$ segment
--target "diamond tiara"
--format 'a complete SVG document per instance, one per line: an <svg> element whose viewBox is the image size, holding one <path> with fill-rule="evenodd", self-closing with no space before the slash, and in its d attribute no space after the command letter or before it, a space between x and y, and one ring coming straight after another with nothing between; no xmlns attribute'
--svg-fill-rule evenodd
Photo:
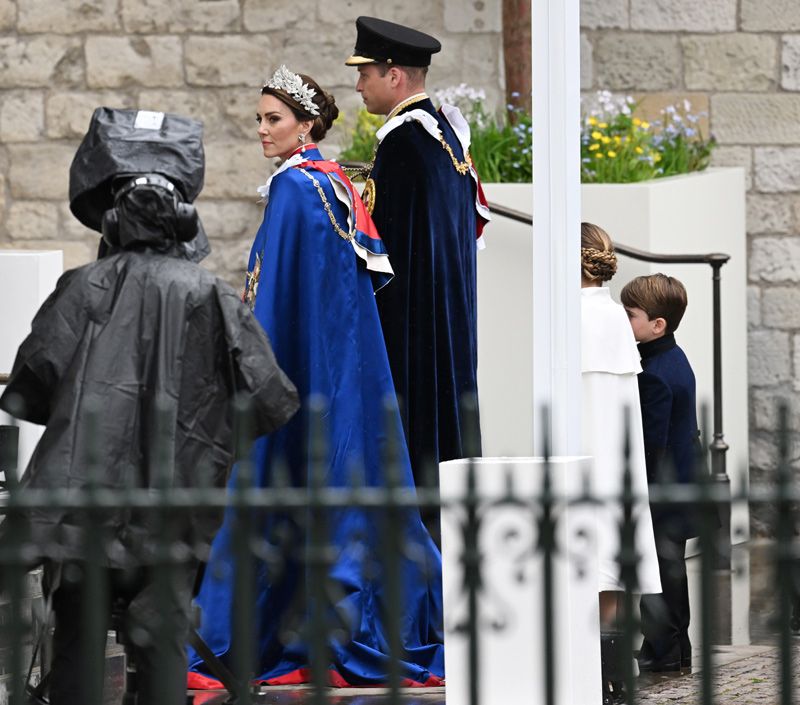
<svg viewBox="0 0 800 705"><path fill-rule="evenodd" d="M290 71L285 65L281 65L264 85L265 88L283 90L293 98L311 115L319 115L319 108L311 99L316 95L316 91L303 82L300 76Z"/></svg>

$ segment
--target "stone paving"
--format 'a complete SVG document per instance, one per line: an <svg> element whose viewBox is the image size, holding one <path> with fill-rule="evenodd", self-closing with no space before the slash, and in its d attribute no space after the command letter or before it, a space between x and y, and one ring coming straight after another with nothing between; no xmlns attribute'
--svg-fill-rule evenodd
<svg viewBox="0 0 800 705"><path fill-rule="evenodd" d="M714 705L772 705L780 702L780 656L777 648L770 646L743 646L739 647L717 647L715 655L718 665L714 667L712 692ZM643 676L640 680L641 687L636 702L648 705L691 705L701 702L702 673L698 669L690 674L670 677ZM792 669L794 673L800 672L800 643L794 643L792 657ZM795 678L794 689L795 703L800 699L800 691Z"/></svg>

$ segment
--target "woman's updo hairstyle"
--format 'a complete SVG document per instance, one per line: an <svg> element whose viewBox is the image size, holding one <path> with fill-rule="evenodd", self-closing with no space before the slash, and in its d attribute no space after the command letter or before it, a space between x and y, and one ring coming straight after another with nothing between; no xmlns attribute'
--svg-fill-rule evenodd
<svg viewBox="0 0 800 705"><path fill-rule="evenodd" d="M617 260L610 236L599 226L584 222L581 225L581 258L582 276L589 281L609 281L617 271Z"/></svg>
<svg viewBox="0 0 800 705"><path fill-rule="evenodd" d="M319 85L310 76L303 74L298 74L302 81L315 91L312 101L319 109L319 115L310 115L299 102L283 89L272 88L268 86L263 86L261 95L272 95L280 100L290 108L298 121L306 121L313 120L313 124L309 134L312 141L321 141L335 121L339 114L339 110L335 103L335 97L321 89Z"/></svg>

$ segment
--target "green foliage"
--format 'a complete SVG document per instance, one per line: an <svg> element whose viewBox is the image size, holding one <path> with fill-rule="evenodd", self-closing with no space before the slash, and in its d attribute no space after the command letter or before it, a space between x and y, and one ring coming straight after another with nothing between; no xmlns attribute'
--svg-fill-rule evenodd
<svg viewBox="0 0 800 705"><path fill-rule="evenodd" d="M699 124L702 114L692 114L687 100L679 106L667 106L652 123L635 116L636 104L631 97L616 98L606 91L596 93L593 106L586 108L581 124L581 180L586 183L628 183L703 170L707 167L716 141L701 134ZM485 93L463 85L436 92L436 102L453 104L459 107L471 126L471 159L484 182L532 182L532 120L529 114L511 105L500 115L489 115L484 108ZM350 134L350 142L340 155L343 160L368 162L373 159L376 131L383 123L383 117L371 115L362 109Z"/></svg>
<svg viewBox="0 0 800 705"><path fill-rule="evenodd" d="M627 183L655 178L657 174L658 164L662 159L661 155L651 149L650 124L628 114L621 113L602 119L592 116L585 118L582 126L581 143L582 181L590 183Z"/></svg>
<svg viewBox="0 0 800 705"><path fill-rule="evenodd" d="M373 159L375 145L376 141L375 134L384 122L384 116L370 114L362 107L357 116L355 125L350 133L350 143L340 154L340 159L344 161L368 162Z"/></svg>
<svg viewBox="0 0 800 705"><path fill-rule="evenodd" d="M684 101L680 107L668 106L662 111L659 119L651 123L634 116L637 105L630 97L615 99L607 90L596 93L595 104L583 117L581 140L581 178L584 183L628 183L699 171L707 167L716 142L713 138L705 139L698 128L701 115L691 114L689 101Z"/></svg>
<svg viewBox="0 0 800 705"><path fill-rule="evenodd" d="M663 120L660 132L653 138L663 157L662 166L664 176L700 171L708 166L716 141L713 137L704 140L697 126L698 117L689 113L689 105L686 101L682 111L670 106L662 112Z"/></svg>
<svg viewBox="0 0 800 705"><path fill-rule="evenodd" d="M482 104L476 103L473 110L464 116L469 120L471 131L471 140L470 153L476 169L484 182L502 182L519 183L532 182L532 160L531 153L532 125L530 115L516 110L514 123L504 118L500 119L488 116L484 113Z"/></svg>

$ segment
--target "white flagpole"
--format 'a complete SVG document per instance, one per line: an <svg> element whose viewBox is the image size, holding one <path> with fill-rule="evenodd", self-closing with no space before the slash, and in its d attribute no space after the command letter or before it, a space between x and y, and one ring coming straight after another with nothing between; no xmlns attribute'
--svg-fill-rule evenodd
<svg viewBox="0 0 800 705"><path fill-rule="evenodd" d="M537 454L543 453L541 408L546 405L550 410L549 446L552 455L580 455L580 269L579 265L580 235L580 69L579 0L532 0L533 135L533 346L534 447Z"/></svg>

